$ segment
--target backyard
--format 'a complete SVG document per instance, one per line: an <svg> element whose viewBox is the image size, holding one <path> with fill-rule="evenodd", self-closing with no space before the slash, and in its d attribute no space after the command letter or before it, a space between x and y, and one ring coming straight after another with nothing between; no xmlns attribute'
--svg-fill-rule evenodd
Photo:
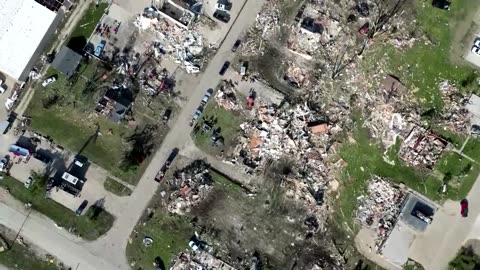
<svg viewBox="0 0 480 270"><path fill-rule="evenodd" d="M56 223L60 227L71 229L73 233L87 240L94 240L103 235L112 227L115 218L105 210L101 209L97 212L94 206L91 206L84 215L76 216L74 212L69 209L50 199L45 197L46 178L37 175L33 184L29 189L25 188L21 182L10 177L6 176L0 182L0 187L7 189L12 196L23 203L32 203L32 209L46 216Z"/></svg>

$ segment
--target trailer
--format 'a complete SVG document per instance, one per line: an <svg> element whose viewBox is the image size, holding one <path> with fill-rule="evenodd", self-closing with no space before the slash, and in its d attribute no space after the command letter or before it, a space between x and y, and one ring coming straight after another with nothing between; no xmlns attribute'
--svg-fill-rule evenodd
<svg viewBox="0 0 480 270"><path fill-rule="evenodd" d="M154 180L160 183L163 179L164 178L166 173L170 167L170 165L171 165L178 154L179 150L178 148L173 148L170 154L165 162L159 171L156 175Z"/></svg>

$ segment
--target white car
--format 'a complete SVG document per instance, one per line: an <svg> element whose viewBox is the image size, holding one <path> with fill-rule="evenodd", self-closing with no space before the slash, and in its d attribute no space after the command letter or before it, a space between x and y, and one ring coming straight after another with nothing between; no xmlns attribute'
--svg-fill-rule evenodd
<svg viewBox="0 0 480 270"><path fill-rule="evenodd" d="M42 86L45 87L50 84L56 81L56 78L52 76L48 78L42 82Z"/></svg>
<svg viewBox="0 0 480 270"><path fill-rule="evenodd" d="M24 184L25 188L30 188L34 181L32 177L30 176Z"/></svg>

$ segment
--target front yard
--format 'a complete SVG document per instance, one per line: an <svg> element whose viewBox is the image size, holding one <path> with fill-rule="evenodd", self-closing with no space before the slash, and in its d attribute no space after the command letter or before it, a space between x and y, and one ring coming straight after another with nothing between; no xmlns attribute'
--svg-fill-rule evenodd
<svg viewBox="0 0 480 270"><path fill-rule="evenodd" d="M55 222L59 226L71 230L75 234L87 240L94 240L105 234L112 226L115 219L111 214L104 210L95 213L95 209L92 205L84 215L76 216L74 212L60 204L50 199L45 197L46 177L36 176L34 184L28 189L24 187L23 183L12 178L5 176L0 182L0 186L4 189L8 189L10 194L15 198L23 203L32 203L32 209L46 216Z"/></svg>

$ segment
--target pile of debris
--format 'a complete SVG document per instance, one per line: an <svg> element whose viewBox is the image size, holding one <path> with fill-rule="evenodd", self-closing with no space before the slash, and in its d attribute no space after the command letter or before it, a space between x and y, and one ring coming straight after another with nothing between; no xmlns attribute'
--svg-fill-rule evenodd
<svg viewBox="0 0 480 270"><path fill-rule="evenodd" d="M414 126L410 133L403 143L401 147L399 155L405 161L409 164L415 166L419 166L427 168L432 170L441 155L443 151L447 146L448 142L442 138L431 131L423 128L419 126Z"/></svg>
<svg viewBox="0 0 480 270"><path fill-rule="evenodd" d="M280 12L278 8L278 0L272 1L267 1L264 5L260 13L258 15L257 13L255 28L257 31L261 32L261 37L264 39L268 39L272 37L280 28L279 21L280 16Z"/></svg>
<svg viewBox="0 0 480 270"><path fill-rule="evenodd" d="M410 96L406 88L398 79L391 75L387 75L380 86L378 93L369 96L369 106L366 108L367 114L370 109L370 114L363 124L368 127L371 133L373 138L381 139L386 148L395 144L397 137L405 138L408 135L415 123L420 123L420 115L414 109L409 100Z"/></svg>
<svg viewBox="0 0 480 270"><path fill-rule="evenodd" d="M194 252L183 252L179 255L174 257L172 265L171 270L182 270L186 269L195 270L211 269L226 270L234 270L234 268L225 262L217 258L211 254L202 250Z"/></svg>
<svg viewBox="0 0 480 270"><path fill-rule="evenodd" d="M245 135L238 139L240 143L235 148L229 161L235 164L243 164L247 174L264 171L266 166L272 162L287 159L294 164L289 174L283 177L282 183L287 189L286 195L291 198L300 201L315 215L321 215L325 192L330 182L334 180L334 170L338 164L327 164L333 142L331 140L331 135L339 132L341 128L320 114L313 111L306 105L302 105L281 107L261 105L257 113L257 118L248 122L242 123L240 126Z"/></svg>
<svg viewBox="0 0 480 270"><path fill-rule="evenodd" d="M202 36L197 31L189 29L189 30L183 28L169 21L158 16L150 16L144 13L143 15L138 15L134 25L142 31L149 31L155 33L155 50L161 54L167 55L173 58L176 63L181 63L187 71L189 73L195 73L199 72L199 68L205 63L206 59L205 55L204 40Z"/></svg>
<svg viewBox="0 0 480 270"><path fill-rule="evenodd" d="M366 195L363 195L357 198L359 205L356 214L357 221L363 226L370 228L376 229L375 249L377 252L391 232L395 225L406 197L406 193L398 188L391 185L387 180L377 176L373 176L369 182Z"/></svg>
<svg viewBox="0 0 480 270"><path fill-rule="evenodd" d="M202 160L195 160L194 162L180 170L175 171L173 179L168 180L168 184L173 191L169 194L167 209L171 213L182 215L189 212L192 208L200 203L204 199L205 199L213 187L213 181L211 176L209 173L209 165Z"/></svg>
<svg viewBox="0 0 480 270"><path fill-rule="evenodd" d="M288 82L288 84L296 88L298 88L307 87L310 83L309 79L307 78L309 77L305 69L300 68L295 62L288 62L288 67L285 74L284 75L284 80Z"/></svg>
<svg viewBox="0 0 480 270"><path fill-rule="evenodd" d="M227 110L238 110L240 107L238 100L235 94L235 85L232 80L226 81L228 80L223 80L220 84L219 89L217 92L215 97L218 104Z"/></svg>
<svg viewBox="0 0 480 270"><path fill-rule="evenodd" d="M439 88L442 94L442 99L444 104L442 112L440 116L441 121L441 125L444 126L454 133L464 133L468 132L468 111L465 106L467 104L469 97L461 94L461 93L457 87L449 81L446 80L439 83Z"/></svg>

